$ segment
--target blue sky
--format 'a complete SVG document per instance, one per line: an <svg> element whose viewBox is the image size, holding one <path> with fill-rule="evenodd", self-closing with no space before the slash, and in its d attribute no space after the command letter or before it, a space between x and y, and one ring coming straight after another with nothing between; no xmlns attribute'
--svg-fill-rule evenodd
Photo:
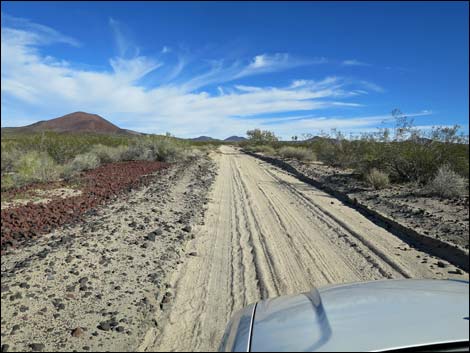
<svg viewBox="0 0 470 353"><path fill-rule="evenodd" d="M99 114L124 128L156 133L170 132L181 137L207 135L222 138L235 134L244 135L246 130L257 127L271 130L283 138L335 128L348 132L374 131L377 127L394 126L389 114L395 107L414 118L416 125L423 127L459 124L468 134L469 100L469 71L468 2L245 2L241 3L223 2L12 2L2 1L1 99L2 126L19 126L80 110Z"/></svg>

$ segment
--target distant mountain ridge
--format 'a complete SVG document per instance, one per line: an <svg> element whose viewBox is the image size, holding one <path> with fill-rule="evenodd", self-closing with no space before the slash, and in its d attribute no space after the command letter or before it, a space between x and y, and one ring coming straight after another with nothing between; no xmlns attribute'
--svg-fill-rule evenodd
<svg viewBox="0 0 470 353"><path fill-rule="evenodd" d="M201 136L194 138L190 138L190 140L195 141L220 141L220 140L212 138L213 137L205 136Z"/></svg>
<svg viewBox="0 0 470 353"><path fill-rule="evenodd" d="M248 140L244 137L237 136L233 135L235 136L231 136L225 139L224 141L231 142L237 142L244 141Z"/></svg>
<svg viewBox="0 0 470 353"><path fill-rule="evenodd" d="M84 112L75 112L53 119L40 121L26 126L19 127L1 128L6 131L27 132L37 132L46 131L63 132L86 133L120 134L135 134L140 135L141 133L130 130L120 128L97 114L91 114Z"/></svg>

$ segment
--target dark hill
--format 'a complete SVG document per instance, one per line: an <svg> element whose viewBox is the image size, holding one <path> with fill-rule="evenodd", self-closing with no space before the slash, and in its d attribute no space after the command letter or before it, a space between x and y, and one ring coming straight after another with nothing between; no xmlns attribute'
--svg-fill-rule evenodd
<svg viewBox="0 0 470 353"><path fill-rule="evenodd" d="M244 141L248 140L244 137L236 136L231 136L227 138L223 141L232 142L236 142Z"/></svg>
<svg viewBox="0 0 470 353"><path fill-rule="evenodd" d="M81 112L74 112L60 117L49 120L41 121L26 126L13 128L5 128L5 130L19 132L38 132L45 131L64 132L87 133L119 134L140 134L133 131L122 129L98 115Z"/></svg>

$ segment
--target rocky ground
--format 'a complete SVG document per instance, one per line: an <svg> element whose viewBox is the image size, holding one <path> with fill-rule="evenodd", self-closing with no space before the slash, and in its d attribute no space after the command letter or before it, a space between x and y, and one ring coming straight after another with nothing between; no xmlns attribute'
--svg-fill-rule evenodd
<svg viewBox="0 0 470 353"><path fill-rule="evenodd" d="M358 203L362 204L421 234L440 240L463 249L468 253L469 247L469 195L451 199L446 199L428 195L419 187L415 184L392 185L384 190L375 190L363 182L358 175L354 174L352 170L346 170L325 165L320 162L302 162L295 159L275 158L286 162L304 175L325 185L346 194L352 199L356 199Z"/></svg>
<svg viewBox="0 0 470 353"><path fill-rule="evenodd" d="M148 182L148 175L155 171L167 168L168 164L160 162L134 161L129 161L105 164L95 169L84 172L72 180L29 185L2 193L1 228L1 247L2 253L8 248L21 246L28 241L48 232L61 225L82 220L83 215L91 211L96 207L114 198L118 197L121 193Z"/></svg>
<svg viewBox="0 0 470 353"><path fill-rule="evenodd" d="M161 170L146 177L146 183L131 183L125 187L133 191L114 197L111 192L100 207L93 207L81 216L82 222L70 223L66 221L53 231L34 237L34 241L22 242L20 248L8 247L1 259L1 300L2 306L1 321L2 351L104 351L109 350L126 351L135 350L150 327L159 327L154 314L164 309L172 300L172 287L165 279L187 258L198 254L184 251L186 242L193 237L193 226L202 223L207 201L207 193L217 173L215 164L206 156ZM2 229L3 233L4 211L9 208L2 210ZM59 202L68 198L56 198L54 202Z"/></svg>

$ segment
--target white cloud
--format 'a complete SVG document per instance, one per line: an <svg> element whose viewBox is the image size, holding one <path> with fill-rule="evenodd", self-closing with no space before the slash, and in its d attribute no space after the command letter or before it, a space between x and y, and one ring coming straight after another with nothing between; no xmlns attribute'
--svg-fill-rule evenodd
<svg viewBox="0 0 470 353"><path fill-rule="evenodd" d="M159 67L163 65L163 64L154 60L144 57L140 56L132 59L127 60L117 57L119 58L110 59L110 64L114 71L116 78L125 82L134 82L138 80Z"/></svg>
<svg viewBox="0 0 470 353"><path fill-rule="evenodd" d="M368 81L362 80L358 82L362 87L368 90L380 93L384 93L385 91L385 89L379 85L375 83Z"/></svg>
<svg viewBox="0 0 470 353"><path fill-rule="evenodd" d="M327 59L322 57L313 59L305 59L293 57L287 53L276 53L274 54L262 54L255 56L247 66L236 75L236 78L257 74L266 73L289 69L301 66L326 63Z"/></svg>
<svg viewBox="0 0 470 353"><path fill-rule="evenodd" d="M247 129L264 126L273 130L282 136L319 127L364 126L375 123L373 119L330 119L292 118L288 124L279 120L279 125L271 125L273 120L256 115L277 114L293 111L311 111L341 107L360 107L361 103L347 100L358 96L357 88L379 91L379 87L365 81L353 82L334 76L327 77L322 80L298 79L285 86L271 87L235 84L224 88L222 84L264 72L276 72L298 66L326 62L323 58L310 60L300 59L287 54L258 55L248 62L241 60L230 62L222 60L213 61L205 68L192 67L192 72L200 72L190 77L179 77L189 62L181 57L170 71L160 72L169 65L161 60L138 55L138 50L123 34L121 26L116 20L110 19L109 23L114 33L120 56L110 59L109 70L94 71L76 68L70 63L40 53L41 46L54 41L73 45L78 42L55 31L29 23L29 30L6 27L2 28L1 65L1 78L3 125L17 126L25 124L24 117L29 117L31 123L37 120L47 119L74 111L81 110L97 113L123 127L148 132L161 133L169 131L178 136L211 135L215 137L225 137L229 134L244 134ZM152 87L141 85L140 80L151 72L161 76L160 85ZM196 91L210 84L216 85L216 92Z"/></svg>
<svg viewBox="0 0 470 353"><path fill-rule="evenodd" d="M351 60L344 60L341 64L344 66L371 66L370 64L353 59L349 59Z"/></svg>
<svg viewBox="0 0 470 353"><path fill-rule="evenodd" d="M40 24L34 23L26 19L12 16L3 12L1 13L2 33L3 38L4 32L13 40L18 41L19 44L25 44L47 45L53 43L63 43L78 47L80 46L80 42L75 39L60 33L52 28Z"/></svg>
<svg viewBox="0 0 470 353"><path fill-rule="evenodd" d="M116 46L118 50L119 57L134 57L139 56L140 50L138 46L136 46L130 37L130 34L127 28L119 21L111 17L109 19L109 25L111 29Z"/></svg>

